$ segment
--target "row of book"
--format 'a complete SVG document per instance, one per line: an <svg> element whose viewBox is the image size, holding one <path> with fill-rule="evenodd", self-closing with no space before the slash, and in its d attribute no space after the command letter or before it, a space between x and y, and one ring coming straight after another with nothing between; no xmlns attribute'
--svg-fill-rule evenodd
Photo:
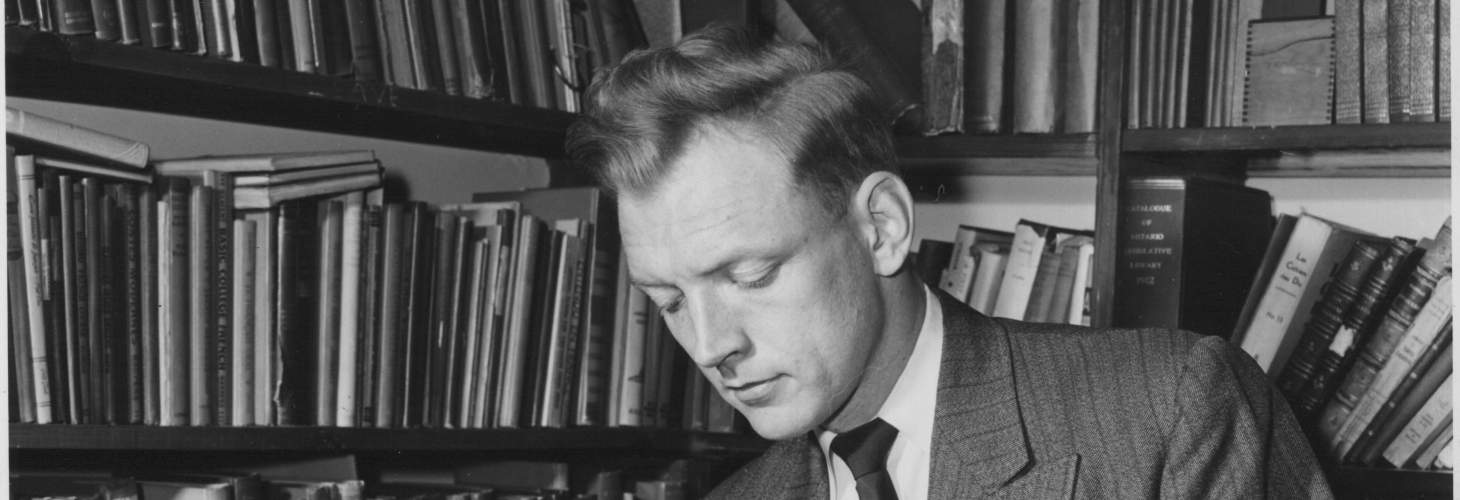
<svg viewBox="0 0 1460 500"><path fill-rule="evenodd" d="M1215 127L1346 123L1449 122L1449 53L1448 0L1343 0L1311 3L1311 12L1286 9L1285 2L1254 0L1140 0L1130 4L1125 104L1128 128Z"/></svg>
<svg viewBox="0 0 1460 500"><path fill-rule="evenodd" d="M923 134L930 135L949 133L1088 133L1094 131L1098 41L1099 1L924 0L923 6Z"/></svg>
<svg viewBox="0 0 1460 500"><path fill-rule="evenodd" d="M1434 236L1417 241L1404 237L1385 237L1311 214L1281 215L1233 338L1271 375L1303 424L1307 426L1318 452L1338 462L1424 469L1435 465L1437 456L1449 457L1452 411L1450 377L1452 371L1451 338L1453 308L1450 222L1448 218Z"/></svg>
<svg viewBox="0 0 1460 500"><path fill-rule="evenodd" d="M628 498L643 500L681 500L686 498L688 465L683 461L637 470L629 465L610 467L560 462L510 460L468 463L426 471L406 469L381 471L371 480L362 479L360 463L353 455L276 462L246 463L222 467L124 473L84 470L12 470L9 475L9 497L19 500L62 499L87 500L116 500L159 499L254 500L268 498L336 500L618 500Z"/></svg>
<svg viewBox="0 0 1460 500"><path fill-rule="evenodd" d="M88 36L110 41L294 71L342 77L394 86L576 112L581 92L595 68L604 66L647 43L631 0L580 2L565 0L428 0L301 0L129 0L107 1L69 0L7 0L7 22L65 35Z"/></svg>
<svg viewBox="0 0 1460 500"><path fill-rule="evenodd" d="M992 316L1030 321L1089 325L1094 241L1092 232L1076 230L1020 219L1012 233L967 225L958 226L952 242L926 239L919 243L918 262L926 281L978 311Z"/></svg>
<svg viewBox="0 0 1460 500"><path fill-rule="evenodd" d="M688 361L641 293L632 291L619 257L611 209L595 187L478 194L468 203L385 202L379 164L368 150L210 157L143 162L147 169L101 161L60 160L21 151L12 158L10 288L15 407L18 421L168 425L285 425L472 428L611 424L730 431L737 424L732 410ZM9 109L26 126L7 129L23 148L41 141L28 132L54 120ZM100 134L71 126L71 135Z"/></svg>

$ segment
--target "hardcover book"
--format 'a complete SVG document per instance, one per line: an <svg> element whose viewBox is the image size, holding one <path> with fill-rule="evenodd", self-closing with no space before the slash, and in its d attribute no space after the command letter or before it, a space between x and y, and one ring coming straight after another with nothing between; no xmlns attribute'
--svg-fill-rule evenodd
<svg viewBox="0 0 1460 500"><path fill-rule="evenodd" d="M1334 19L1330 17L1294 20L1260 20L1251 22L1247 51L1247 88L1244 94L1244 124L1254 126L1322 124L1332 123L1334 63Z"/></svg>

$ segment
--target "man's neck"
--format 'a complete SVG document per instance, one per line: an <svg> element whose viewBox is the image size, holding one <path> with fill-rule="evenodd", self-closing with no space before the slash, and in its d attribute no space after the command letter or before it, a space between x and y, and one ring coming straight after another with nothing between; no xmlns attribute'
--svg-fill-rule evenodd
<svg viewBox="0 0 1460 500"><path fill-rule="evenodd" d="M868 365L860 383L843 407L822 428L836 432L843 432L867 422L876 416L904 370L915 345L922 326L927 300L923 283L912 273L905 271L886 280L888 294L886 324L886 329L878 345L872 346Z"/></svg>

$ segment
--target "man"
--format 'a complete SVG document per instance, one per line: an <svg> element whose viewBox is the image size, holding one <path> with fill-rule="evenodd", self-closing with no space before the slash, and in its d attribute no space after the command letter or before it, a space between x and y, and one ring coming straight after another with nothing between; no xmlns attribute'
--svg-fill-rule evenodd
<svg viewBox="0 0 1460 500"><path fill-rule="evenodd" d="M632 281L656 303L675 337L717 390L762 436L779 442L711 492L710 498L910 499L997 496L1021 498L1187 498L1328 497L1328 488L1286 405L1251 360L1221 340L1177 331L1110 331L989 319L920 282L909 259L914 223L912 196L897 174L890 133L868 85L809 47L757 43L742 31L718 27L687 37L672 48L635 53L599 76L588 93L586 114L568 133L571 160L590 169L616 194L624 249Z"/></svg>

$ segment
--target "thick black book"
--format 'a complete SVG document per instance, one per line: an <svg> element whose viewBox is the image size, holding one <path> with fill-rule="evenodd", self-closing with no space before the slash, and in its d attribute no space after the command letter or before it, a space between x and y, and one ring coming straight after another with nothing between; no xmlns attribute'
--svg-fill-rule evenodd
<svg viewBox="0 0 1460 500"><path fill-rule="evenodd" d="M1113 324L1122 327L1150 327L1181 328L1208 335L1229 335L1241 312L1247 291L1259 267L1273 229L1270 194L1258 189L1202 178L1156 177L1133 179L1127 184L1120 211L1114 294Z"/></svg>

